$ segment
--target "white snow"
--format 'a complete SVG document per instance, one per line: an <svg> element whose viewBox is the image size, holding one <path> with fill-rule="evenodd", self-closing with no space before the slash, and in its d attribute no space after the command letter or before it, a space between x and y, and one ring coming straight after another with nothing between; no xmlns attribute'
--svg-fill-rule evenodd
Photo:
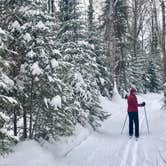
<svg viewBox="0 0 166 166"><path fill-rule="evenodd" d="M86 85L82 77L81 73L77 72L76 72L74 76L75 78L76 86L75 84L76 88L76 91L80 92L84 92L83 87L86 87Z"/></svg>
<svg viewBox="0 0 166 166"><path fill-rule="evenodd" d="M48 108L48 99L46 98L44 98L44 102L47 108Z"/></svg>
<svg viewBox="0 0 166 166"><path fill-rule="evenodd" d="M24 40L26 40L28 42L32 40L32 38L30 34L28 33L27 33L23 36Z"/></svg>
<svg viewBox="0 0 166 166"><path fill-rule="evenodd" d="M105 83L105 80L104 79L100 77L101 78L99 78L102 85L106 84Z"/></svg>
<svg viewBox="0 0 166 166"><path fill-rule="evenodd" d="M50 102L51 106L53 106L56 111L58 108L61 108L61 98L58 94L57 96L53 97L51 101Z"/></svg>
<svg viewBox="0 0 166 166"><path fill-rule="evenodd" d="M121 101L122 99L117 89L117 86L115 81L114 83L113 94L112 101L117 102Z"/></svg>
<svg viewBox="0 0 166 166"><path fill-rule="evenodd" d="M61 55L60 51L56 49L54 49L53 52L55 54Z"/></svg>
<svg viewBox="0 0 166 166"><path fill-rule="evenodd" d="M32 58L37 54L32 50L31 50L27 53L26 57L27 56L31 58Z"/></svg>
<svg viewBox="0 0 166 166"><path fill-rule="evenodd" d="M0 112L0 117L2 117L5 121L9 121L10 118L4 114L5 113Z"/></svg>
<svg viewBox="0 0 166 166"><path fill-rule="evenodd" d="M24 141L26 142L19 143L14 150L15 152L9 155L8 158L4 159L1 160L0 165L1 166L55 166L54 159L53 155L49 152L47 152L40 147L36 142L32 141Z"/></svg>
<svg viewBox="0 0 166 166"><path fill-rule="evenodd" d="M59 66L59 64L57 60L56 59L52 59L51 62L52 67L55 68Z"/></svg>
<svg viewBox="0 0 166 166"><path fill-rule="evenodd" d="M43 74L43 70L39 67L39 63L37 62L36 62L32 65L31 70L32 68L32 75L38 75Z"/></svg>
<svg viewBox="0 0 166 166"><path fill-rule="evenodd" d="M8 88L6 87L11 88L15 85L14 84L13 80L11 80L8 76L3 73L2 73L0 77L0 86L5 87L3 88Z"/></svg>
<svg viewBox="0 0 166 166"><path fill-rule="evenodd" d="M39 21L35 27L43 30L47 30L49 28L47 27L46 27L44 23L41 21Z"/></svg>
<svg viewBox="0 0 166 166"><path fill-rule="evenodd" d="M3 30L2 29L0 26L0 34L6 35L6 32Z"/></svg>
<svg viewBox="0 0 166 166"><path fill-rule="evenodd" d="M161 112L163 94L149 94L145 95L138 95L138 102L146 101L146 107L147 115L149 122L150 130L150 134L148 134L146 126L146 121L143 107L139 109L140 131L140 137L137 142L134 137L131 139L128 138L128 120L125 126L123 134L120 134L125 117L127 113L127 105L126 100L121 100L111 101L101 96L101 103L104 111L110 112L112 115L109 119L104 122L101 128L99 128L96 132L77 126L75 134L71 137L66 137L56 142L50 143L46 143L41 147L36 143L32 141L28 141L18 144L14 150L14 153L9 154L6 158L0 158L0 166L54 166L122 166L164 166L165 164L162 159L162 158L166 160L166 123L165 125L166 117L166 112Z"/></svg>
<svg viewBox="0 0 166 166"><path fill-rule="evenodd" d="M46 76L48 77L49 82L54 82L55 81L52 76L48 76L50 75Z"/></svg>
<svg viewBox="0 0 166 166"><path fill-rule="evenodd" d="M14 21L12 25L12 30L16 30L20 31L21 29L21 27L18 21Z"/></svg>
<svg viewBox="0 0 166 166"><path fill-rule="evenodd" d="M0 98L2 98L6 100L12 104L16 104L15 105L19 103L12 97L8 97L3 95L0 95Z"/></svg>

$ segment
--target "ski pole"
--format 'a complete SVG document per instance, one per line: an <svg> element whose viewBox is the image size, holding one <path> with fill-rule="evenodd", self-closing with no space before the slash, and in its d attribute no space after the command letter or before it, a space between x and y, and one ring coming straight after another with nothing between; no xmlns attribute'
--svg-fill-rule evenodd
<svg viewBox="0 0 166 166"><path fill-rule="evenodd" d="M126 115L123 126L121 131L121 135L122 134L127 120L127 113Z"/></svg>
<svg viewBox="0 0 166 166"><path fill-rule="evenodd" d="M146 121L148 132L149 134L149 126L147 116L146 109L144 105L144 109Z"/></svg>

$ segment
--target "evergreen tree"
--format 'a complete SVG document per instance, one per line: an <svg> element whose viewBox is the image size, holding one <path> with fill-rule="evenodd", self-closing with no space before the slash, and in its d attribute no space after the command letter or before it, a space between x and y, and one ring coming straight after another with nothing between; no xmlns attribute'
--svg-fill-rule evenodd
<svg viewBox="0 0 166 166"><path fill-rule="evenodd" d="M144 85L145 83L145 89L151 92L158 92L160 88L161 84L161 65L160 54L158 46L158 41L156 27L154 23L154 17L152 12L151 21L151 29L149 43L149 53L147 62L145 71L145 80Z"/></svg>
<svg viewBox="0 0 166 166"><path fill-rule="evenodd" d="M100 74L96 75L97 79L97 82L100 89L100 93L104 96L110 97L112 93L112 84L110 80L111 76L109 75L111 74L109 68L109 57L106 51L106 45L102 36L103 34L99 30L96 22L94 18L93 0L89 0L88 13L88 41L92 46L92 51L95 53L96 61L99 69L99 73Z"/></svg>
<svg viewBox="0 0 166 166"><path fill-rule="evenodd" d="M138 42L137 40L137 57L135 57L133 51L129 51L128 60L128 70L127 68L128 81L129 89L131 86L135 86L139 92L144 92L145 88L144 85L144 81L143 81L146 77L146 73L145 75L147 68L148 54L146 52L144 46L142 48L142 42L144 42L143 40L139 40Z"/></svg>
<svg viewBox="0 0 166 166"><path fill-rule="evenodd" d="M127 28L128 10L127 1L125 0L117 0L119 1L114 1L114 10L113 14L114 20L113 26L114 30L114 35L117 41L117 46L116 44L117 50L121 50L120 51L116 51L118 56L115 57L115 71L117 79L116 79L118 87L118 89L121 95L124 95L127 90L127 79L126 72L127 68L126 66L127 64L126 59L127 54L126 47L127 47L126 40Z"/></svg>
<svg viewBox="0 0 166 166"><path fill-rule="evenodd" d="M156 70L155 66L151 60L148 65L147 72L146 74L147 78L146 88L147 88L149 92L155 92L153 93L158 92L160 83L156 74Z"/></svg>
<svg viewBox="0 0 166 166"><path fill-rule="evenodd" d="M16 139L7 132L6 133L6 128L11 127L9 128L13 128L13 124L12 121L9 120L11 119L15 120L14 119L12 110L18 103L11 94L12 94L14 85L14 81L10 77L11 72L10 68L12 67L13 63L11 56L14 52L11 50L9 50L8 42L9 44L9 42L12 38L7 31L3 30L0 26L0 90L0 100L1 104L0 121L0 154L3 154L11 150L11 146L16 143Z"/></svg>
<svg viewBox="0 0 166 166"><path fill-rule="evenodd" d="M127 14L127 6L126 1L118 0L120 1L109 0L105 0L105 5L103 9L103 14L101 17L103 20L101 28L103 28L105 33L105 39L107 43L108 54L110 57L110 65L111 75L112 82L115 81L121 94L123 95L123 91L127 90L126 89L127 84L126 71L126 51L125 49L126 45L125 41L126 43Z"/></svg>
<svg viewBox="0 0 166 166"><path fill-rule="evenodd" d="M15 3L9 4L12 11L15 11L14 15L16 16L8 24L10 34L13 36L13 40L10 43L10 47L13 48L16 53L15 60L16 64L13 69L13 77L15 81L15 96L18 100L22 108L22 112L18 116L18 120L23 120L23 126L17 126L24 129L19 134L20 137L23 133L23 137L35 138L42 137L45 139L62 135L66 135L71 134L74 128L72 122L71 123L72 116L71 116L65 112L66 105L63 99L64 94L63 93L62 88L67 86L60 80L61 74L57 74L61 72L61 64L62 63L58 62L61 55L56 47L56 38L55 40L57 26L55 24L55 20L49 15L45 13L45 12L38 3L30 1L25 1L20 4L15 1Z"/></svg>
<svg viewBox="0 0 166 166"><path fill-rule="evenodd" d="M99 121L104 119L105 117L104 113L101 110L99 103L99 92L97 84L96 75L98 75L99 71L96 61L96 58L91 46L86 40L86 28L83 24L83 22L80 17L80 14L78 8L78 1L66 1L62 0L60 3L60 13L61 29L58 35L60 45L60 49L63 56L62 60L66 65L63 71L63 79L69 89L67 94L71 97L66 98L69 108L72 112L75 120L83 125L87 125L90 124L94 129L99 125Z"/></svg>

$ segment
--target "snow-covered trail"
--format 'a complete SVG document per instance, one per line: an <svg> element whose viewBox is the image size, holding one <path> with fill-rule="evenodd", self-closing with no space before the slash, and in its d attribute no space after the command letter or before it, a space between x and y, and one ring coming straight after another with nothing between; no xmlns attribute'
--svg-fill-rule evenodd
<svg viewBox="0 0 166 166"><path fill-rule="evenodd" d="M64 138L58 142L51 144L44 144L44 146L40 146L36 142L32 141L26 141L18 144L14 149L14 153L9 154L6 158L0 157L0 166L70 166L166 166L166 162L164 163L162 159L166 160L166 112L163 113L161 110L163 94L148 94L146 95L139 95L138 98L139 102L145 101L150 130L150 134L147 134L146 120L143 107L139 109L140 137L137 142L134 137L129 140L128 133L128 119L122 135L121 132L122 126L127 113L127 105L126 101L119 98L114 98L114 100L110 101L104 98L101 98L101 102L104 110L109 112L113 115L109 119L104 122L102 126L97 132L93 132L79 126L75 136Z"/></svg>
<svg viewBox="0 0 166 166"><path fill-rule="evenodd" d="M140 101L146 101L147 105L146 106L150 129L150 134L148 135L145 116L143 107L139 109L140 131L140 137L138 141L135 140L135 138L129 139L128 136L128 120L127 122L124 131L122 135L120 134L121 130L126 114L126 109L127 105L125 100L120 101L112 103L103 101L103 108L107 111L111 111L112 115L103 125L99 131L92 134L81 144L71 151L62 161L69 166L128 166L154 166L162 159L159 155L160 147L162 143L162 137L165 133L163 132L166 125L164 120L165 118L162 119L160 110L162 102L162 96L157 94L153 95L147 95L139 96L138 99Z"/></svg>

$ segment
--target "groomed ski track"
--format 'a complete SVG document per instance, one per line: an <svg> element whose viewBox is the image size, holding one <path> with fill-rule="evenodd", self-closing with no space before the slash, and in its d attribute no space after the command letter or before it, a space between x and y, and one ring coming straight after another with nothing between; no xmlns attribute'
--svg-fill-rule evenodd
<svg viewBox="0 0 166 166"><path fill-rule="evenodd" d="M98 131L91 134L79 144L65 155L62 162L69 166L129 166L155 166L161 159L159 155L160 147L161 146L159 139L162 139L162 132L164 121L161 120L161 114L160 107L156 107L161 100L163 95L155 94L152 101L152 98L148 98L149 95L139 96L139 101L146 101L147 105L147 114L149 122L150 130L150 134L148 134L147 129L145 116L143 108L139 108L140 132L140 137L137 142L134 136L129 140L128 133L128 121L127 121L123 134L120 133L126 114L127 103L124 99L120 104L119 101L112 103L104 103L103 107L105 111L109 111L113 114L108 120L104 122L103 126Z"/></svg>

